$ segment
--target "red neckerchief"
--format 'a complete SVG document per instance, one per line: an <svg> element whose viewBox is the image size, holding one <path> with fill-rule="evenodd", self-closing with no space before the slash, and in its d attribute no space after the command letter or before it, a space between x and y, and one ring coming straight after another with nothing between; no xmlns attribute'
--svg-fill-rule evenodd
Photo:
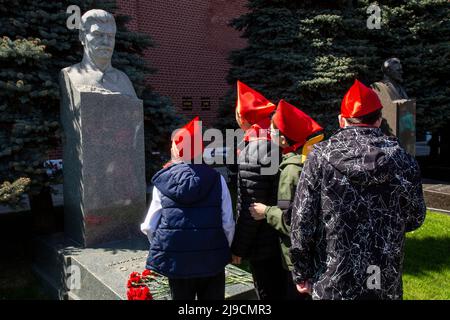
<svg viewBox="0 0 450 320"><path fill-rule="evenodd" d="M244 141L249 142L247 141L264 140L271 140L269 126L270 128L270 118L266 118L257 123L252 125L248 130L246 130L244 137Z"/></svg>

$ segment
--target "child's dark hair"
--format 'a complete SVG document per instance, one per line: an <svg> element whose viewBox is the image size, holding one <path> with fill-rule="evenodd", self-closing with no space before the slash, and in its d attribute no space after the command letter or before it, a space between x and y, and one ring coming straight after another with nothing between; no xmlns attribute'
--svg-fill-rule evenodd
<svg viewBox="0 0 450 320"><path fill-rule="evenodd" d="M382 113L381 109L379 109L366 115L360 117L350 118L346 118L347 122L350 124L358 125L359 124L372 125L376 122L382 117Z"/></svg>

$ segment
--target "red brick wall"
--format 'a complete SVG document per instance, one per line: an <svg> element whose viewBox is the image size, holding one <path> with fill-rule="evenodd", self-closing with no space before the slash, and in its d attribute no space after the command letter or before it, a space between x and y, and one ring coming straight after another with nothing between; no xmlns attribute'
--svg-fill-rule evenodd
<svg viewBox="0 0 450 320"><path fill-rule="evenodd" d="M54 149L49 151L48 154L48 158L49 160L62 159L63 149L62 151L62 146L59 146Z"/></svg>
<svg viewBox="0 0 450 320"><path fill-rule="evenodd" d="M151 48L145 52L145 57L153 67L158 68L158 73L149 77L148 82L155 90L162 94L170 97L180 113L186 114L187 119L199 114L206 125L211 124L216 120L219 101L229 88L225 80L229 67L227 58L230 51L245 46L245 40L241 39L238 32L226 25L228 21L245 13L245 0L118 0L119 12L133 17L128 26L130 30L148 33L157 44L156 48ZM192 98L192 110L183 110L183 98ZM202 98L210 98L210 110L202 110Z"/></svg>

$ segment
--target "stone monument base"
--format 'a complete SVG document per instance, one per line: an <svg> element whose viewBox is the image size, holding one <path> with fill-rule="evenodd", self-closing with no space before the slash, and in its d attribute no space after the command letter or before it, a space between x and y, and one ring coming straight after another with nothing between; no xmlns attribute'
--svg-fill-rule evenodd
<svg viewBox="0 0 450 320"><path fill-rule="evenodd" d="M64 238L63 234L56 234L51 236L38 238L35 242L35 262L32 269L37 275L52 298L63 300L126 300L126 284L130 273L134 271L140 272L144 271L148 250L148 240L144 237L114 242L90 248L80 248L72 241ZM253 284L251 274L232 265L228 265L226 269L226 299L257 299ZM158 277L156 282L151 285L150 289L155 300L170 300L170 295L166 277Z"/></svg>
<svg viewBox="0 0 450 320"><path fill-rule="evenodd" d="M423 184L423 191L426 204L428 209L445 213L450 214L450 183L446 182L426 179L424 179Z"/></svg>

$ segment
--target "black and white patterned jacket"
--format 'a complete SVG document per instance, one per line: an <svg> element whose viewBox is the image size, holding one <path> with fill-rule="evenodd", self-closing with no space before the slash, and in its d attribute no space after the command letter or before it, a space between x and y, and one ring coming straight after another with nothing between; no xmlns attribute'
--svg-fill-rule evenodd
<svg viewBox="0 0 450 320"><path fill-rule="evenodd" d="M426 209L424 202L419 168L416 160L402 149L395 138L385 136L380 129L364 127L348 127L339 131L328 140L315 145L306 162L299 181L292 213L291 236L292 245L291 254L294 267L294 278L296 282L310 280L313 284L313 299L402 299L402 267L405 232L411 231L419 227L424 221ZM380 269L379 278L376 271Z"/></svg>

